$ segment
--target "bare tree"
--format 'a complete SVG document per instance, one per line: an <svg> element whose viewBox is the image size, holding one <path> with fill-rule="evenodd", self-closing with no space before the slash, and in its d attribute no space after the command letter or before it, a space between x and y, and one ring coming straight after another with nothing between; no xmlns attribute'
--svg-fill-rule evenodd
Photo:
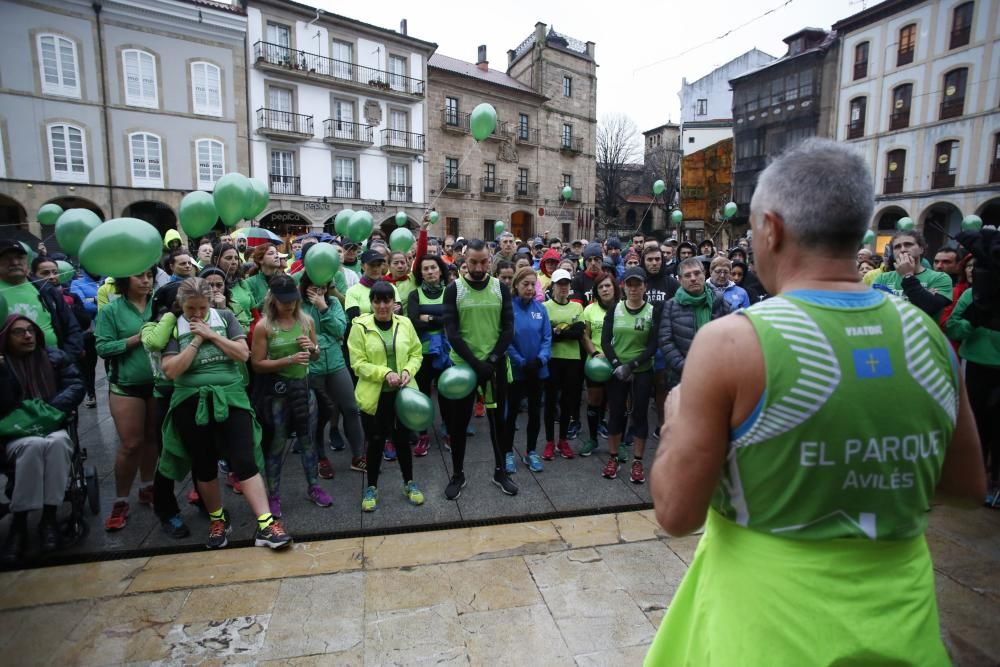
<svg viewBox="0 0 1000 667"><path fill-rule="evenodd" d="M642 183L643 191L652 195L653 184L658 180L663 180L665 188L664 192L656 198L656 205L668 214L678 205L679 197L680 168L683 155L679 147L665 144L654 148L648 151L645 156L645 170Z"/></svg>
<svg viewBox="0 0 1000 667"><path fill-rule="evenodd" d="M606 225L618 217L618 207L627 187L628 166L638 162L641 152L637 125L627 116L621 113L605 114L597 128L597 207L601 222Z"/></svg>

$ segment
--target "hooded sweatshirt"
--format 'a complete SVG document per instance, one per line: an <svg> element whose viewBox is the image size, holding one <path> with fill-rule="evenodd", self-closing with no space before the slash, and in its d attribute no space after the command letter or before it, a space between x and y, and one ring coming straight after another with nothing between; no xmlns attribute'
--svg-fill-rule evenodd
<svg viewBox="0 0 1000 667"><path fill-rule="evenodd" d="M179 233L176 229L168 229L164 236L163 245L167 253L171 252L172 250L169 245L173 240L180 241L183 245L183 240Z"/></svg>
<svg viewBox="0 0 1000 667"><path fill-rule="evenodd" d="M561 258L559 251L553 248L549 248L544 253L540 261L540 266L538 274L542 291L547 291L551 283L551 272L546 270L546 261L553 259L556 261L556 268Z"/></svg>

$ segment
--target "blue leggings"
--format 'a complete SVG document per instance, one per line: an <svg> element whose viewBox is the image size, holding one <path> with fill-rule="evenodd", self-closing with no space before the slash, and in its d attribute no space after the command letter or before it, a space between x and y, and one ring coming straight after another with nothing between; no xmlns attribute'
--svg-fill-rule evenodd
<svg viewBox="0 0 1000 667"><path fill-rule="evenodd" d="M308 487L318 484L318 456L315 444L314 434L317 410L316 398L313 392L309 390L308 420L304 423L297 423L286 397L275 395L269 401L273 426L263 425L263 440L262 444L265 456L265 473L268 496L278 496L285 451L288 443L288 431L294 431L299 442L301 463L305 474Z"/></svg>

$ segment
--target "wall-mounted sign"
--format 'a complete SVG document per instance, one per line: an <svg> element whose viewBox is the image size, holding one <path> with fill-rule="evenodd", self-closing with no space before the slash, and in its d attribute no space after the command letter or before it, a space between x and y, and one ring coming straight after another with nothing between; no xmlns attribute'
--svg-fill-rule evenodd
<svg viewBox="0 0 1000 667"><path fill-rule="evenodd" d="M947 164L949 161L949 155L947 153L939 155L938 160L939 164Z"/></svg>

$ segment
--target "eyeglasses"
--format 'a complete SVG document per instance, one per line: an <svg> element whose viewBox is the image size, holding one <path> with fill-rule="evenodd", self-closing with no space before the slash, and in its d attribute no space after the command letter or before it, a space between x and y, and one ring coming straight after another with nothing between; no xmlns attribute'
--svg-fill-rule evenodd
<svg viewBox="0 0 1000 667"><path fill-rule="evenodd" d="M34 336L34 332L33 328L29 327L17 327L9 330L9 333L14 336L23 338L29 335Z"/></svg>
<svg viewBox="0 0 1000 667"><path fill-rule="evenodd" d="M713 275L730 275L731 271L728 269L717 269L712 271Z"/></svg>

